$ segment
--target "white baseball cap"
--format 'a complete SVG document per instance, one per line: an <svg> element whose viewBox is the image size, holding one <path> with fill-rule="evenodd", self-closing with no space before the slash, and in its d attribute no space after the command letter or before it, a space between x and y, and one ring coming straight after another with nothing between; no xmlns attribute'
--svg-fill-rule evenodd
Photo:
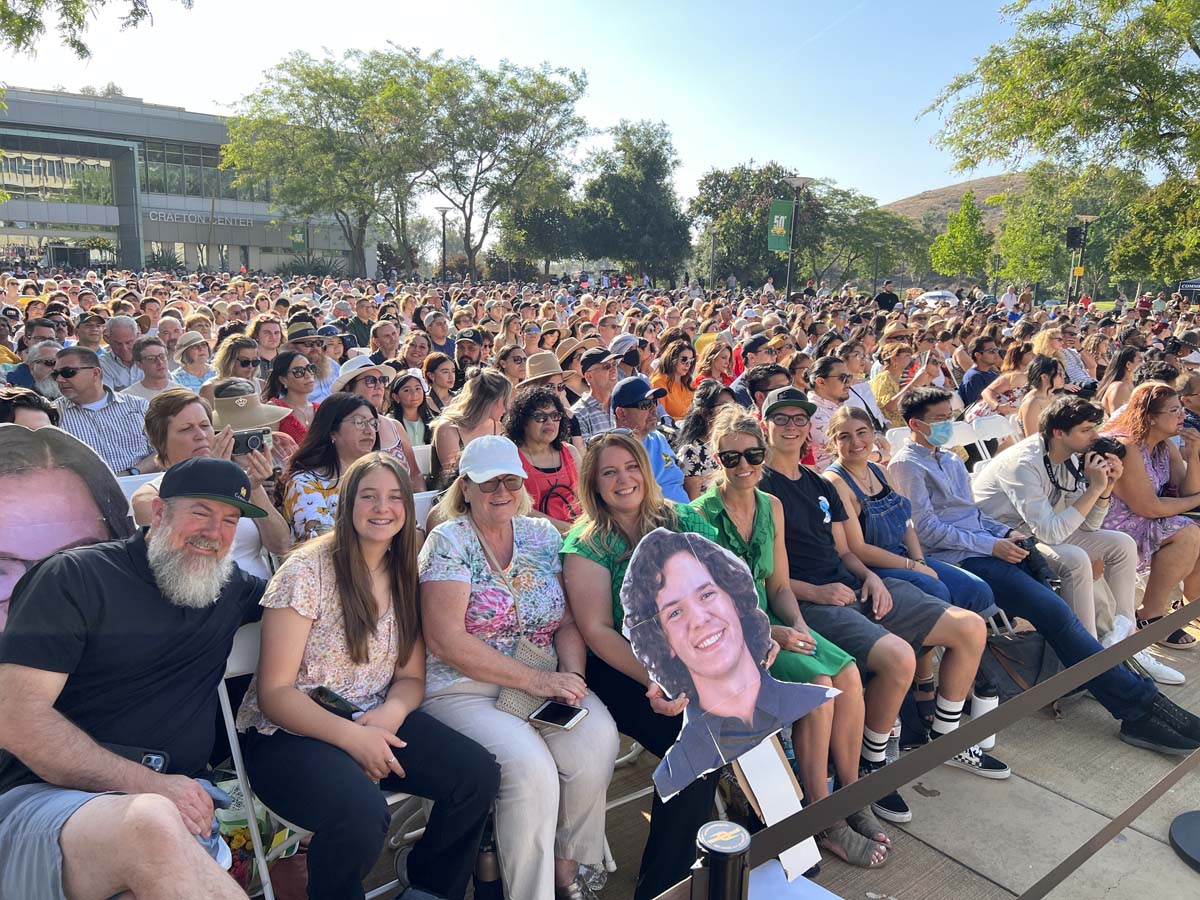
<svg viewBox="0 0 1200 900"><path fill-rule="evenodd" d="M477 484L485 482L502 475L516 475L526 479L527 474L519 455L516 445L506 437L498 435L483 435L472 440L461 453L458 465L459 473L468 477L473 482Z"/></svg>

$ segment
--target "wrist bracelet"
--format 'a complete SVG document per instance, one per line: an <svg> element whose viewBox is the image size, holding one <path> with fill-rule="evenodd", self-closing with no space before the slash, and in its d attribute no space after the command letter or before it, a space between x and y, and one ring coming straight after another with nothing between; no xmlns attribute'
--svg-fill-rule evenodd
<svg viewBox="0 0 1200 900"><path fill-rule="evenodd" d="M906 558L906 570L912 570L914 567L914 561L910 558Z"/></svg>
<svg viewBox="0 0 1200 900"><path fill-rule="evenodd" d="M1108 502L1111 498L1112 494L1108 495L1101 495L1098 499L1099 501Z"/></svg>

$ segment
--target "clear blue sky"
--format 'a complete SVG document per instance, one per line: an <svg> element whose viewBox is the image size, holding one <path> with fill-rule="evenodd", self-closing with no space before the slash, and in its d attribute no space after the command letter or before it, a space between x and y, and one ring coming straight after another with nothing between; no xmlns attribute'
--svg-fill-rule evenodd
<svg viewBox="0 0 1200 900"><path fill-rule="evenodd" d="M623 118L664 120L670 126L682 164L675 183L686 200L705 171L746 161L774 159L806 176L830 178L887 202L968 177L996 173L996 169L953 175L951 157L931 145L937 119L916 117L943 85L1012 29L998 16L999 0L794 0L790 2L658 2L654 0L460 2L398 3L393 0L352 0L336 3L307 0L197 0L190 12L167 0L152 0L154 23L121 33L115 13L104 11L91 30L92 60L80 63L48 33L34 58L0 60L0 80L11 85L39 87L119 84L128 95L199 111L222 113L259 83L262 71L294 48L316 53L398 44L474 57L489 65L505 57L526 66L545 62L586 70L590 85L581 109L595 128L605 128Z"/></svg>

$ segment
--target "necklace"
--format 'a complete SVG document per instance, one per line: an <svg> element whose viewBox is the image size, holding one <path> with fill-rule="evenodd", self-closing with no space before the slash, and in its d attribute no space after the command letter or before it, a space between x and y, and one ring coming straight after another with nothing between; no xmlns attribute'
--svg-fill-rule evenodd
<svg viewBox="0 0 1200 900"><path fill-rule="evenodd" d="M867 466L867 479L865 485L858 474L843 463L842 467L851 477L854 482L861 488L868 497L874 496L878 491L874 486L876 480L873 472L869 464ZM880 485L878 490L882 490L882 485Z"/></svg>
<svg viewBox="0 0 1200 900"><path fill-rule="evenodd" d="M722 488L720 494L723 506L742 538L748 542L753 529L755 514L755 507L751 507L748 517L744 512L736 509L729 501L729 488Z"/></svg>

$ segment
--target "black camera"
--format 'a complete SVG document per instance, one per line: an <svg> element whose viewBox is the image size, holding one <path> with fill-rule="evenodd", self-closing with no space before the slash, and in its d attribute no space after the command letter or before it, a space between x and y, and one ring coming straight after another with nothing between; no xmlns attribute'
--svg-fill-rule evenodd
<svg viewBox="0 0 1200 900"><path fill-rule="evenodd" d="M1126 446L1113 437L1103 436L1096 439L1085 453L1096 453L1102 456L1111 455L1123 460L1126 454Z"/></svg>
<svg viewBox="0 0 1200 900"><path fill-rule="evenodd" d="M231 455L243 455L255 451L268 451L272 448L271 432L269 428L234 432L234 443Z"/></svg>

